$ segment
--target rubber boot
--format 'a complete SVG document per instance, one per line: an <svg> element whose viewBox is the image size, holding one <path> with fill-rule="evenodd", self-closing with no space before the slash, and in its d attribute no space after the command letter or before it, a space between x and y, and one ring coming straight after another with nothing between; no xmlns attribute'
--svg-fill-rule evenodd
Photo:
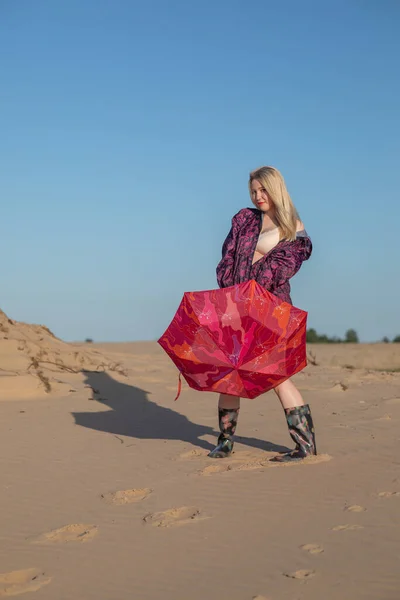
<svg viewBox="0 0 400 600"><path fill-rule="evenodd" d="M219 409L218 410L220 434L218 438L218 445L207 455L212 458L224 458L230 456L233 450L233 437L236 429L238 417L239 409Z"/></svg>
<svg viewBox="0 0 400 600"><path fill-rule="evenodd" d="M285 413L290 435L296 445L295 449L287 453L275 457L271 460L275 462L284 462L297 461L313 455L317 455L314 427L309 405L303 405L305 406L295 407L289 409L285 409Z"/></svg>

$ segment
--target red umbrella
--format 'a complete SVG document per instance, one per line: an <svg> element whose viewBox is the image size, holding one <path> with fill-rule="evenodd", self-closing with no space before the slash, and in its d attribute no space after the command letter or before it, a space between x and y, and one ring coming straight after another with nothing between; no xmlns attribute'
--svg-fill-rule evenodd
<svg viewBox="0 0 400 600"><path fill-rule="evenodd" d="M304 368L307 364L306 351L306 329L307 313L281 300L263 288L253 280L230 287L200 292L186 292L172 321L158 342L175 364L189 386L197 390L215 392L250 398L254 398L270 390Z"/></svg>

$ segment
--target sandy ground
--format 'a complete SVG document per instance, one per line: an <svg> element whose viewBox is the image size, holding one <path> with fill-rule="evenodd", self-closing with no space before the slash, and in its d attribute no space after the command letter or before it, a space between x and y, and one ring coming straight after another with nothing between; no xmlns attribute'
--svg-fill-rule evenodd
<svg viewBox="0 0 400 600"><path fill-rule="evenodd" d="M42 328L15 323L0 314L0 471L1 475L0 526L0 598L21 594L41 600L226 600L399 600L400 594L400 471L399 466L400 382L400 345L318 346L309 349L315 360L295 380L313 410L320 456L292 466L275 465L267 459L291 444L281 408L272 392L242 405L234 457L214 462L206 457L216 438L216 395L194 392L184 385L180 400L174 402L177 380L175 368L156 343L88 345L66 345Z"/></svg>

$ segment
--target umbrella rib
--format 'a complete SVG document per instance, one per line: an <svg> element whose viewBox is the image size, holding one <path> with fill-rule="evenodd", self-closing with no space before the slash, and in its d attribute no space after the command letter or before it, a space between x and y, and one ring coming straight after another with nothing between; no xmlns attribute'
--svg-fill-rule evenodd
<svg viewBox="0 0 400 600"><path fill-rule="evenodd" d="M221 347L220 342L217 335L214 337L213 332L206 329L207 330L205 330L207 334L212 340L218 348L223 354L230 365L235 368L225 350Z"/></svg>
<svg viewBox="0 0 400 600"><path fill-rule="evenodd" d="M245 389L245 385L241 375L238 369L235 369L235 371L240 380L241 383L244 389ZM228 373L219 379L218 383L220 383L225 379L229 378L230 377L232 373Z"/></svg>
<svg viewBox="0 0 400 600"><path fill-rule="evenodd" d="M248 367L247 365L255 360L256 357L255 357L251 359L240 365L240 370L251 372L255 371L255 367ZM260 358L267 359L269 353L270 354L271 354L271 350L266 350L256 358Z"/></svg>

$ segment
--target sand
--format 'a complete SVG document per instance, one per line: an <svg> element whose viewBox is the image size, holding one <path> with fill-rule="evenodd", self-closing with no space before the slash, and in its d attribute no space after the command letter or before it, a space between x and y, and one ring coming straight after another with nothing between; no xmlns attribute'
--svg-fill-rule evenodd
<svg viewBox="0 0 400 600"><path fill-rule="evenodd" d="M273 393L242 403L237 442L232 458L212 461L206 457L216 438L216 395L196 393L184 384L181 397L174 403L178 376L173 365L156 343L114 344L65 344L44 328L17 323L0 314L1 385L0 412L1 509L0 514L0 598L21 595L42 600L206 600L397 600L400 596L400 471L399 466L400 380L400 345L316 346L309 349L314 361L294 379L313 410L320 456L288 467L268 461L275 453L291 446L282 411Z"/></svg>

